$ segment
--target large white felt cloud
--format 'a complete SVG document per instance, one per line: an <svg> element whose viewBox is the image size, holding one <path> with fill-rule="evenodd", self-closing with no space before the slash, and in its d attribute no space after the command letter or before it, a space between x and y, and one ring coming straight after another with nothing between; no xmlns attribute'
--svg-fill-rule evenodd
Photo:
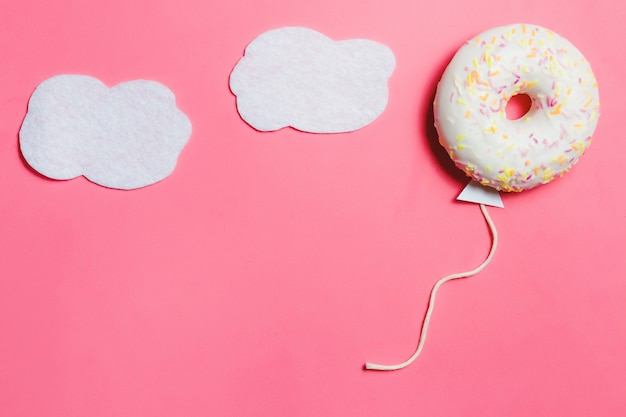
<svg viewBox="0 0 626 417"><path fill-rule="evenodd" d="M46 80L37 87L29 101L28 110L20 131L20 145L23 156L34 169L50 178L64 180L83 175L91 181L106 187L122 189L135 189L155 183L167 177L174 169L178 156L191 135L191 122L176 106L174 93L155 81L138 80L122 83L111 89L95 78L79 75L61 75Z"/></svg>
<svg viewBox="0 0 626 417"><path fill-rule="evenodd" d="M242 119L259 131L273 131L288 126L304 131L318 133L332 133L353 131L368 125L378 117L386 107L388 96L387 82L395 67L395 58L390 49L384 45L370 40L358 39L335 41L316 31L300 27L287 27L264 32L246 48L244 56L235 67L230 76L230 89L237 97L237 107Z"/></svg>

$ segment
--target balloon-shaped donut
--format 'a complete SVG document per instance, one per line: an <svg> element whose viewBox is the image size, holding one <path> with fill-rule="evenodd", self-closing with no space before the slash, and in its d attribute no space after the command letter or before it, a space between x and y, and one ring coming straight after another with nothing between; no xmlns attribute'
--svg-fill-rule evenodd
<svg viewBox="0 0 626 417"><path fill-rule="evenodd" d="M517 24L487 30L469 41L459 49L446 69L438 85L434 106L435 123L440 143L445 147L455 164L474 180L501 191L522 191L551 181L567 172L579 159L590 144L599 116L599 98L597 82L589 64L580 51L566 39L543 27L529 24ZM524 93L530 97L531 107L525 115L516 120L507 119L505 108L511 97Z"/></svg>

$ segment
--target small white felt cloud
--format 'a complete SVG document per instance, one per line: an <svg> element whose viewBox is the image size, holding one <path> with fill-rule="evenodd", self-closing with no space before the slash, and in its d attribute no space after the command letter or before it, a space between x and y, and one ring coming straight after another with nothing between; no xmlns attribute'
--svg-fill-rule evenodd
<svg viewBox="0 0 626 417"><path fill-rule="evenodd" d="M388 97L387 82L395 67L395 58L389 47L370 40L358 39L335 41L316 31L300 27L285 27L263 33L246 48L244 56L235 67L230 76L230 88L237 98L237 108L244 121L259 131L273 131L289 126L302 131L317 133L336 133L357 130L373 122L386 108Z"/></svg>
<svg viewBox="0 0 626 417"><path fill-rule="evenodd" d="M176 107L175 96L168 88L154 81L139 80L122 83L110 88L95 78L79 75L60 75L46 80L37 87L29 101L28 110L20 131L20 148L25 159L35 170L50 178L64 180L83 175L92 182L107 187L121 189L134 189L153 184L166 178L174 169L178 156L191 135L191 124L187 116Z"/></svg>

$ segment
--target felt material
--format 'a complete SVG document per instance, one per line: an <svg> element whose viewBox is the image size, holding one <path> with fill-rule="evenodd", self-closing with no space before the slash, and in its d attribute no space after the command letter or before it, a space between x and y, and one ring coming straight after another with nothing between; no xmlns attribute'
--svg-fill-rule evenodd
<svg viewBox="0 0 626 417"><path fill-rule="evenodd" d="M333 133L353 131L372 123L386 108L388 97L387 82L395 67L395 58L389 47L370 40L358 39L335 41L316 31L301 27L285 27L263 33L246 48L244 56L235 67L230 76L230 89L237 97L237 108L244 121L259 131L273 131L289 126L302 131L317 133Z"/></svg>
<svg viewBox="0 0 626 417"><path fill-rule="evenodd" d="M153 184L166 178L174 169L178 156L191 135L191 122L176 106L174 94L168 89L155 81L138 80L122 83L110 89L96 78L80 75L59 75L46 80L37 87L30 99L27 113L19 134L21 151L26 161L38 172L52 179L65 180L74 178L82 175L93 182L106 187L121 189L134 189Z"/></svg>

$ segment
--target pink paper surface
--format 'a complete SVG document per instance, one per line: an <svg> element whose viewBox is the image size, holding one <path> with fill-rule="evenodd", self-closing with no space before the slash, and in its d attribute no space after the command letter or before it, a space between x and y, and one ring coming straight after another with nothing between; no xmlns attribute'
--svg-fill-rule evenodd
<svg viewBox="0 0 626 417"><path fill-rule="evenodd" d="M237 416L443 416L520 417L524 416L615 417L626 411L626 209L624 205L623 138L625 5L608 0L499 2L415 1L241 1L237 2L114 0L104 2L0 0L0 313L0 416L143 416L160 417ZM479 276L446 284L440 292L423 353L411 367L391 374L363 371L363 362L398 363L414 351L429 291L438 277L476 267L486 256L491 239L477 206L454 200L467 181L436 142L430 107L437 80L455 51L466 40L489 27L527 21L550 28L574 42L592 64L600 86L602 114L592 147L578 165L562 179L520 195L504 195L505 209L490 209L501 239L494 261ZM86 180L52 181L31 170L20 156L17 136L31 92L44 79L63 73L88 74L110 85L133 79L152 79L168 86L193 124L193 133L172 176L153 186L129 192L97 187ZM368 38L390 46L397 60L386 111L370 126L349 134L314 135L286 129L271 133L257 132L239 118L227 79L249 41L265 31L282 26L307 26L335 39Z"/></svg>

